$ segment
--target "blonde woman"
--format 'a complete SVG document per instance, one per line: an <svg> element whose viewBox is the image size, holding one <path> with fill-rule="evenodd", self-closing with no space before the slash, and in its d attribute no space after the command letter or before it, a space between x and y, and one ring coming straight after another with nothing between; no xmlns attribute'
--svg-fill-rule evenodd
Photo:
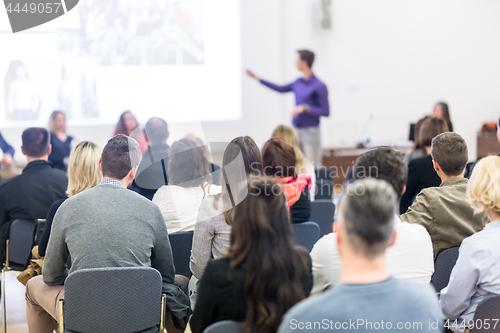
<svg viewBox="0 0 500 333"><path fill-rule="evenodd" d="M297 170L297 174L304 174L311 177L311 181L312 185L310 193L310 200L313 201L315 196L316 190L316 182L315 167L312 162L306 159L302 151L301 152L298 136L294 129L292 127L285 125L278 125L274 130L271 137L277 137L282 139L292 146L295 152L297 162L296 166Z"/></svg>
<svg viewBox="0 0 500 333"><path fill-rule="evenodd" d="M76 145L69 156L68 171L68 184L67 195L70 197L75 195L87 189L97 186L102 181L102 174L99 169L98 161L101 156L102 151L100 147L94 143L87 141L82 141ZM44 257L50 234L50 231L53 219L57 210L66 199L62 199L53 203L49 210L47 215L45 228L40 240L38 249L40 257Z"/></svg>
<svg viewBox="0 0 500 333"><path fill-rule="evenodd" d="M53 164L54 168L59 169L63 171L67 171L68 162L68 158L70 154L72 147L74 144L74 138L66 134L66 118L65 114L61 111L55 111L51 114L49 122L48 129L50 133L50 143L52 146L52 150L49 156L49 161Z"/></svg>
<svg viewBox="0 0 500 333"><path fill-rule="evenodd" d="M481 301L489 297L500 294L500 248L499 244L500 234L500 156L490 156L479 161L473 171L467 193L470 202L477 212L484 212L490 217L492 222L488 223L483 230L463 240L459 250L459 257L452 271L448 286L441 291L440 304L442 311L446 318L450 320L450 327L453 332L464 332L465 328L471 326L476 308ZM457 324L453 326L454 319L458 319Z"/></svg>

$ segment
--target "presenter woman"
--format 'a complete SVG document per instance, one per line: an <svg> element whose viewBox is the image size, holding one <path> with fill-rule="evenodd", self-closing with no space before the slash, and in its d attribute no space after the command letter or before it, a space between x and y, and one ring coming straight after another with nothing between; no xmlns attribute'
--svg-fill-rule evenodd
<svg viewBox="0 0 500 333"><path fill-rule="evenodd" d="M303 77L291 83L282 86L260 79L256 74L247 69L247 74L264 85L278 92L283 93L293 91L295 95L296 105L293 115L292 122L298 134L302 150L307 158L312 161L316 167L321 166L321 153L320 149L321 143L321 136L319 126L320 116L329 116L329 110L328 91L326 85L315 76L312 70L312 67L315 57L314 53L308 50L299 50L296 63L298 70L303 73Z"/></svg>

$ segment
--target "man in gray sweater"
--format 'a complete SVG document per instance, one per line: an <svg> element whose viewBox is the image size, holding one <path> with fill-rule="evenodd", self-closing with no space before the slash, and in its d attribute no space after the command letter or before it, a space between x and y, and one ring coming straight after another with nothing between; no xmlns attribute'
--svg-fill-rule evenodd
<svg viewBox="0 0 500 333"><path fill-rule="evenodd" d="M43 268L43 276L37 276L28 281L26 292L28 325L30 333L37 332L52 332L53 324L52 318L57 318L58 309L57 300L64 297L64 281L69 273L85 268L151 266L158 270L163 278L163 291L167 296L167 306L177 324L182 327L190 313L189 300L183 290L185 286L175 275L172 253L167 231L161 212L152 202L132 191L127 190L134 178L141 158L139 145L135 140L123 135L118 135L109 140L102 153L99 166L103 174L103 181L97 186L72 197L64 202L55 214ZM71 255L72 268L68 271L65 264Z"/></svg>

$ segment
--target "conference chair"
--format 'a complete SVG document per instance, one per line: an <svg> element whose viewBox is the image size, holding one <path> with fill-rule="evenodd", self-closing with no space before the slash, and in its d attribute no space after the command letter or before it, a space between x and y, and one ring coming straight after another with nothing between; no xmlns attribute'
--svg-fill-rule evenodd
<svg viewBox="0 0 500 333"><path fill-rule="evenodd" d="M315 200L320 200L322 199L331 200L333 195L333 180L331 174L331 169L326 167L315 168L316 182L316 189L317 193L315 193Z"/></svg>
<svg viewBox="0 0 500 333"><path fill-rule="evenodd" d="M334 218L335 206L331 199L323 199L321 200L316 200L311 202L311 208L312 212L310 217L310 221L314 221L319 225L320 229L320 238L327 234L332 232L332 226Z"/></svg>
<svg viewBox="0 0 500 333"><path fill-rule="evenodd" d="M24 220L16 219L11 224L9 234L9 238L6 242L5 258L5 264L2 269L1 280L1 303L3 319L3 333L7 331L6 309L5 284L6 277L5 276L7 271L23 271L29 264L31 257L31 251L34 244L34 238L38 224L33 220Z"/></svg>
<svg viewBox="0 0 500 333"><path fill-rule="evenodd" d="M444 250L439 253L434 263L435 270L431 278L431 283L434 287L439 294L442 289L446 287L448 284L451 272L458 258L459 252L459 246L455 246Z"/></svg>
<svg viewBox="0 0 500 333"><path fill-rule="evenodd" d="M477 308L476 308L473 320L473 327L464 331L467 333L485 333L500 332L500 295L487 298L480 302Z"/></svg>
<svg viewBox="0 0 500 333"><path fill-rule="evenodd" d="M226 320L222 321L216 322L208 326L203 332L204 333L242 333L241 326L241 324L243 323L230 320Z"/></svg>
<svg viewBox="0 0 500 333"><path fill-rule="evenodd" d="M304 223L293 224L293 228L294 236L296 244L304 247L310 252L315 244L319 239L320 232L320 228L318 224L314 222L302 222Z"/></svg>
<svg viewBox="0 0 500 333"><path fill-rule="evenodd" d="M68 332L97 333L152 332L163 332L165 327L166 301L165 295L162 295L162 276L157 270L150 267L116 267L114 268L104 268L82 269L71 273L65 281L64 300L59 300L59 310L58 329L59 333Z"/></svg>
<svg viewBox="0 0 500 333"><path fill-rule="evenodd" d="M193 231L189 231L185 232L178 232L169 234L170 243L171 245L176 273L190 278L192 274L189 266L192 246L193 236Z"/></svg>

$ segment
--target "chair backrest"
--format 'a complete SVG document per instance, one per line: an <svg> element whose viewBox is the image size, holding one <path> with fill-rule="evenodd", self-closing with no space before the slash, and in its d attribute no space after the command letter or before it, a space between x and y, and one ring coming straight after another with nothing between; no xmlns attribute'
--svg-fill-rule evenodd
<svg viewBox="0 0 500 333"><path fill-rule="evenodd" d="M293 228L295 240L297 244L306 248L310 253L315 243L319 240L320 230L319 225L314 222L302 222L304 223L293 224Z"/></svg>
<svg viewBox="0 0 500 333"><path fill-rule="evenodd" d="M208 326L203 332L204 333L238 333L242 332L241 327L242 322L238 322L229 320L226 320L222 321L216 322Z"/></svg>
<svg viewBox="0 0 500 333"><path fill-rule="evenodd" d="M312 212L310 217L310 221L314 221L319 225L320 229L320 238L325 235L332 232L332 226L334 218L335 206L332 200L316 200L311 202L311 208Z"/></svg>
<svg viewBox="0 0 500 333"><path fill-rule="evenodd" d="M500 332L500 295L495 296L491 297L482 300L476 309L473 322L474 323L474 327L470 329L470 333L496 332Z"/></svg>
<svg viewBox="0 0 500 333"><path fill-rule="evenodd" d="M10 226L9 239L9 267L16 270L24 270L29 262L33 245L35 228L36 225L34 220L25 220L15 219Z"/></svg>
<svg viewBox="0 0 500 333"><path fill-rule="evenodd" d="M187 277L191 277L191 272L189 267L192 245L193 235L193 231L186 232L178 232L170 234L169 235L170 242L172 250L175 268L177 274L183 275Z"/></svg>
<svg viewBox="0 0 500 333"><path fill-rule="evenodd" d="M315 168L316 180L316 189L315 198L316 200L320 199L331 200L333 195L333 182L331 174L331 169L326 167Z"/></svg>
<svg viewBox="0 0 500 333"><path fill-rule="evenodd" d="M453 268L458 258L459 251L459 247L455 246L444 250L439 253L434 263L434 272L431 278L431 284L433 285L437 292L439 292L448 285L449 279Z"/></svg>
<svg viewBox="0 0 500 333"><path fill-rule="evenodd" d="M64 315L65 331L104 333L118 333L143 331L153 327L158 330L156 326L160 325L161 313L162 281L161 274L155 269L148 267L121 267L119 268L107 268L81 269L70 274L65 282Z"/></svg>

